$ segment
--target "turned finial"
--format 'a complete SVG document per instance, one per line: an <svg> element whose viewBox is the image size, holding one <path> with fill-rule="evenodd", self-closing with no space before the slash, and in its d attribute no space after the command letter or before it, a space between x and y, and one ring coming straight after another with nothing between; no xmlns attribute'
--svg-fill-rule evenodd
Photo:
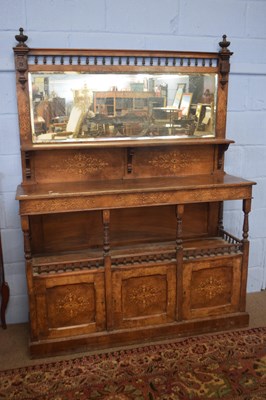
<svg viewBox="0 0 266 400"><path fill-rule="evenodd" d="M27 35L24 35L24 29L22 28L19 29L20 34L19 35L15 35L15 39L20 43L17 44L17 48L18 46L22 47L26 47L28 46L24 43L27 41L28 37Z"/></svg>
<svg viewBox="0 0 266 400"><path fill-rule="evenodd" d="M226 53L231 51L227 48L230 46L230 42L226 40L227 38L228 37L224 34L222 37L223 39L220 43L219 41L219 46L223 49L219 52Z"/></svg>

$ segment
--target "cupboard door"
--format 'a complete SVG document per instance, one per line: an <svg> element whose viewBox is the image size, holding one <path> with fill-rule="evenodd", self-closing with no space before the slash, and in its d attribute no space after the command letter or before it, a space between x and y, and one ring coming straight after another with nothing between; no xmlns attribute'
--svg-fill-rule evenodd
<svg viewBox="0 0 266 400"><path fill-rule="evenodd" d="M184 264L183 283L183 315L184 319L188 319L212 316L235 312L239 311L240 291L241 275L242 255L235 257L226 257L215 260L209 260L190 262Z"/></svg>
<svg viewBox="0 0 266 400"><path fill-rule="evenodd" d="M35 279L34 288L36 295L36 309L37 323L39 334L39 338L49 338L68 337L74 335L78 335L100 331L105 329L105 319L104 282L103 273L89 273L91 274L72 275L45 277Z"/></svg>
<svg viewBox="0 0 266 400"><path fill-rule="evenodd" d="M170 265L163 265L151 267L144 267L140 268L136 267L124 268L119 270L113 271L112 276L113 297L114 323L114 328L128 328L167 323L175 320L176 306L176 266L172 264Z"/></svg>

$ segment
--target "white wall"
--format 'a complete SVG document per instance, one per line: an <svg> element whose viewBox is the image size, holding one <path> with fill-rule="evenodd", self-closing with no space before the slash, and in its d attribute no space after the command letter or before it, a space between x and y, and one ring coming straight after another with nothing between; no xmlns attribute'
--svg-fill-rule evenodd
<svg viewBox="0 0 266 400"><path fill-rule="evenodd" d="M257 291L266 286L266 108L266 1L260 0L82 0L0 0L0 185L0 219L6 276L11 292L7 315L7 323L27 322L28 312L23 256L23 245L18 212L18 204L15 200L16 185L21 182L19 139L13 55L12 47L16 45L14 37L21 25L29 37L28 42L29 47L107 48L217 51L222 35L226 33L231 42L230 50L234 52L231 62L231 74L229 88L229 105L227 137L236 141L226 153L226 171L259 182L254 191L253 209L250 219L250 229L251 249L248 286L248 291ZM236 202L226 205L226 227L241 235L242 219L241 204Z"/></svg>

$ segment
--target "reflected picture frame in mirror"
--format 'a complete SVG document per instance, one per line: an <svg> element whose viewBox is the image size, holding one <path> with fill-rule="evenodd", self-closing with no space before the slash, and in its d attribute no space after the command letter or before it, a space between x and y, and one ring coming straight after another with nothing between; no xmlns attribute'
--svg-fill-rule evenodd
<svg viewBox="0 0 266 400"><path fill-rule="evenodd" d="M186 89L186 85L185 83L181 83L177 85L177 89L175 97L173 104L173 106L179 108L183 93Z"/></svg>
<svg viewBox="0 0 266 400"><path fill-rule="evenodd" d="M183 93L182 96L180 104L180 108L183 117L187 117L188 118L190 111L190 109L192 101L193 93Z"/></svg>

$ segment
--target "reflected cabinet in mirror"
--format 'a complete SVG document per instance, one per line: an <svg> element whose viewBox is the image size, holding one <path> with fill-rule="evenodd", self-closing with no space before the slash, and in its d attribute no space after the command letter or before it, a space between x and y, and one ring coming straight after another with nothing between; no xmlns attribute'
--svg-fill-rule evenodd
<svg viewBox="0 0 266 400"><path fill-rule="evenodd" d="M29 74L30 105L33 142L82 141L95 141L123 139L175 138L180 138L197 136L210 137L215 137L215 121L217 97L217 74L179 73L125 73L38 72Z"/></svg>

